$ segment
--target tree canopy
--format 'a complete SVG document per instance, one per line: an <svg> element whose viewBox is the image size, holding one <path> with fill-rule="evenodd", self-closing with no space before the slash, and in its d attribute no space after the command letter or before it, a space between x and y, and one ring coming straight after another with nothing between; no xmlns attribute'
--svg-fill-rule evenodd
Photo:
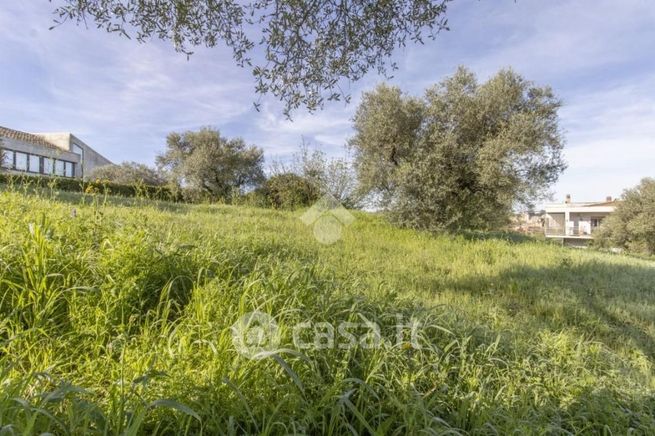
<svg viewBox="0 0 655 436"><path fill-rule="evenodd" d="M189 55L196 46L213 47L222 43L231 49L236 64L250 68L256 81L255 90L261 94L269 93L284 102L286 114L301 106L314 110L321 107L325 100L349 99L349 95L340 86L340 80L357 81L372 69L383 74L397 67L389 59L394 50L408 42L421 43L426 38L434 38L439 31L447 29L446 8L450 0L332 0L310 1L286 0L254 0L239 2L232 0L55 0L56 25L69 21L81 23L93 22L99 28L143 41L155 38L172 42L177 50Z"/></svg>
<svg viewBox="0 0 655 436"><path fill-rule="evenodd" d="M601 246L620 248L638 254L655 255L655 178L644 178L638 186L624 191L621 202L618 202L614 213L609 216L603 224L597 238Z"/></svg>
<svg viewBox="0 0 655 436"><path fill-rule="evenodd" d="M383 85L365 95L355 115L355 136L349 141L354 150L358 175L363 187L375 193L383 206L398 223L416 228L457 230L497 228L506 223L514 207L520 204L528 205L546 195L548 188L566 167L562 157L563 140L558 121L560 102L549 87L538 87L511 70L503 70L481 85L470 71L460 68L455 74L427 90L421 99L404 95L400 89Z"/></svg>
<svg viewBox="0 0 655 436"><path fill-rule="evenodd" d="M202 192L216 199L231 200L233 195L258 186L264 179L263 163L264 159L262 150L255 146L247 146L242 138L230 139L221 136L219 131L211 128L204 128L196 132L174 133L168 134L166 151L157 157L157 164L161 170L167 172L172 180L180 186Z"/></svg>

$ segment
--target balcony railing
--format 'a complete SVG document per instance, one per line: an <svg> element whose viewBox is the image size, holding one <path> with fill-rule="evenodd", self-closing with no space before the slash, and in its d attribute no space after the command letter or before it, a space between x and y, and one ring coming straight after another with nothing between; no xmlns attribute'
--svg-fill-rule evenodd
<svg viewBox="0 0 655 436"><path fill-rule="evenodd" d="M565 236L565 232L566 233L564 228L546 228L545 231L546 236Z"/></svg>
<svg viewBox="0 0 655 436"><path fill-rule="evenodd" d="M599 228L593 228L590 233L582 230L578 227L571 228L567 229L560 227L555 228L553 227L545 227L545 236L558 237L570 236L573 237L592 237L596 232Z"/></svg>

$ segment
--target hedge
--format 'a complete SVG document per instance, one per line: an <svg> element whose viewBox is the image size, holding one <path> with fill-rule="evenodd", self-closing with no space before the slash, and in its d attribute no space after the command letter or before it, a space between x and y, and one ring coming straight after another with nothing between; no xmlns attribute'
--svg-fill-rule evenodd
<svg viewBox="0 0 655 436"><path fill-rule="evenodd" d="M0 173L0 184L31 186L29 187L58 189L64 191L90 193L98 193L128 197L144 197L157 200L170 201L181 201L183 196L178 192L173 192L170 188L162 186L138 185L126 185L114 183L104 180L86 180L58 177L28 175L9 173Z"/></svg>

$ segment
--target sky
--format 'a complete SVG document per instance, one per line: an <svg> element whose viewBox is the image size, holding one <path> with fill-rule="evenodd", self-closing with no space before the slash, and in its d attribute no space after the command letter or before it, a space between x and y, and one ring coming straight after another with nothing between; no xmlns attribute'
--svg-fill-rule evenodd
<svg viewBox="0 0 655 436"><path fill-rule="evenodd" d="M352 94L352 103L333 102L317 113L296 112L291 122L284 117L282 104L273 98L256 96L251 72L235 65L227 48L197 49L189 59L167 43L158 41L141 44L95 28L66 24L51 30L54 6L61 0L4 1L0 9L0 126L31 132L70 131L114 162L131 161L153 164L156 155L164 150L168 132L192 130L205 126L217 127L225 137L239 136L263 148L269 162L289 159L304 139L331 156L343 156L347 139L352 135L352 117L363 93L384 81L397 85L410 94L421 95L425 89L453 73L461 64L469 68L483 81L502 68L510 67L538 85L550 85L564 103L559 116L566 140L565 155L569 167L551 189L554 200L562 200L567 193L576 201L602 200L609 195L616 197L626 188L636 185L642 177L655 177L655 2L651 0L550 0L454 0L447 9L450 31L441 33L436 40L398 50L393 56L399 67L391 81L372 73L359 82L342 84ZM260 112L254 109L253 101L261 102Z"/></svg>

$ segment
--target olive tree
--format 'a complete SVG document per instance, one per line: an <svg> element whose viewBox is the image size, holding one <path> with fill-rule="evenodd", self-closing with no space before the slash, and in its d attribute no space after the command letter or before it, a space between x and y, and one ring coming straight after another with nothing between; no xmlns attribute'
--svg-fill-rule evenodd
<svg viewBox="0 0 655 436"><path fill-rule="evenodd" d="M196 132L172 133L168 135L166 151L157 157L157 163L161 171L166 172L172 181L181 187L201 192L212 198L230 201L235 194L240 194L261 184L264 180L263 161L263 150L255 146L249 146L240 138L228 139L220 135L220 131L210 128L204 128Z"/></svg>
<svg viewBox="0 0 655 436"><path fill-rule="evenodd" d="M427 90L422 98L407 97L399 89L383 85L365 95L354 119L355 134L349 144L354 149L358 175L363 187L375 193L395 221L403 225L431 230L492 229L506 224L513 209L520 205L529 205L547 195L549 187L566 167L562 157L563 141L558 118L559 101L549 87L538 87L511 70L503 70L481 85L470 71L460 67L455 74Z"/></svg>
<svg viewBox="0 0 655 436"><path fill-rule="evenodd" d="M622 201L618 202L614 213L609 216L601 227L596 239L601 246L624 249L637 254L655 255L655 178L644 178L638 186L624 191Z"/></svg>
<svg viewBox="0 0 655 436"><path fill-rule="evenodd" d="M52 0L55 4L55 26L70 21L85 25L90 22L109 32L135 38L141 42L156 38L172 42L177 50L189 56L196 46L213 47L221 43L231 49L237 65L251 69L256 82L255 91L261 94L270 93L285 104L285 113L302 106L314 111L326 101L350 97L339 87L342 80L357 81L372 69L383 74L397 66L388 60L396 48L405 46L407 42L420 43L426 38L434 38L438 32L447 28L446 11L449 0L390 0L386 1L346 0L299 1L295 0L125 0Z"/></svg>

